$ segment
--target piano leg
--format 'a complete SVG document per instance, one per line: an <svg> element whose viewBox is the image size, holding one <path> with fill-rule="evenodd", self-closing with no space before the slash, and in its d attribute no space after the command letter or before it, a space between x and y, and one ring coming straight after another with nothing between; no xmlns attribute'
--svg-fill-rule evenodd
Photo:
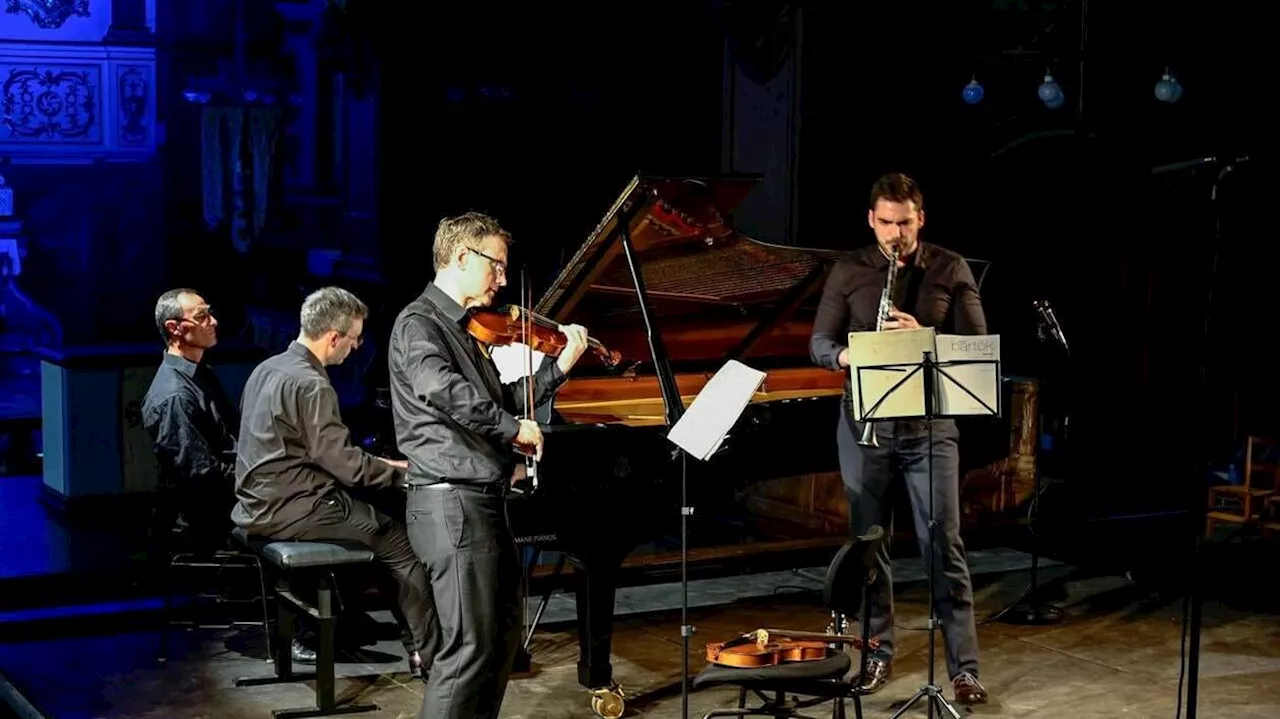
<svg viewBox="0 0 1280 719"><path fill-rule="evenodd" d="M580 657L578 664L578 682L588 689L611 687L613 683L611 659L611 647L616 591L622 558L591 557L586 559L575 558L577 625L579 637Z"/></svg>
<svg viewBox="0 0 1280 719"><path fill-rule="evenodd" d="M575 558L577 623L580 649L578 668L578 682L590 691L592 710L603 719L619 719L625 712L625 696L620 686L613 682L611 659L611 649L616 590L623 557L616 556Z"/></svg>

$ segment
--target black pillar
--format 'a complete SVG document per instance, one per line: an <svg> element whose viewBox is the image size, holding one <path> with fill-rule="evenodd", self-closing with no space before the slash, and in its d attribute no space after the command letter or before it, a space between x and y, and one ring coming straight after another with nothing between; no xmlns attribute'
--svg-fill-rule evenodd
<svg viewBox="0 0 1280 719"><path fill-rule="evenodd" d="M123 41L144 39L151 37L151 29L147 26L146 9L146 0L111 0L111 23L109 27L107 38L111 41Z"/></svg>

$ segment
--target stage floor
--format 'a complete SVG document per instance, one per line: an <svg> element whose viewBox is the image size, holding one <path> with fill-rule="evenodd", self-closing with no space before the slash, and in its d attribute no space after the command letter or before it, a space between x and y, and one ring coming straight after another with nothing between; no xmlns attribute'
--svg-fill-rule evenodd
<svg viewBox="0 0 1280 719"><path fill-rule="evenodd" d="M989 621L979 626L983 677L993 702L974 710L977 715L1020 717L1171 717L1178 696L1182 599L1157 595L1120 577L1092 577L1065 582L1067 619L1058 625L1030 628ZM270 716L271 709L309 705L312 700L311 684L233 688L234 677L269 674L259 630L252 628L223 632L176 634L179 642L167 664L155 662L159 634L151 628L113 634L0 644L0 669L47 716L68 719L168 719L175 717L233 719ZM1211 601L1205 605L1198 714L1207 717L1271 717L1280 703L1280 616L1236 610ZM629 696L628 715L661 719L681 716L679 611L665 611L619 617L613 651L614 673ZM571 625L560 622L542 628L533 641L534 672L513 679L502 715L506 719L592 718L586 692L576 684L577 642ZM816 594L775 587L777 593L690 610L697 633L691 643L690 671L702 669L702 646L763 625L822 631L828 620ZM421 685L409 675L387 612L375 613L389 635L338 667L339 680L339 698L376 702L382 711L360 716L415 717L421 701ZM928 645L924 623L923 586L917 582L898 589L898 654L894 680L881 692L863 700L866 716L889 716L925 682ZM983 574L977 579L979 617L988 617L1024 589L1025 571ZM689 716L736 704L736 691L720 688L692 693ZM940 640L937 670L946 686ZM829 715L829 705L809 710L811 716ZM1071 571L1059 565L1046 571L1052 575Z"/></svg>

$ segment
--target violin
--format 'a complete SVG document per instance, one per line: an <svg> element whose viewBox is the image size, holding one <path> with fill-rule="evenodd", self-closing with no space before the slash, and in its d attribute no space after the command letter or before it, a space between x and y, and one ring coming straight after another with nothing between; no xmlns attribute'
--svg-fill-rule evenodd
<svg viewBox="0 0 1280 719"><path fill-rule="evenodd" d="M554 357L559 356L567 344L567 337L559 328L559 323L517 305L509 305L494 309L473 309L468 319L467 332L481 342L494 347L520 343L546 355ZM588 337L588 348L594 352L607 367L615 367L621 360L621 352L608 350L599 340Z"/></svg>
<svg viewBox="0 0 1280 719"><path fill-rule="evenodd" d="M863 643L860 637L779 630L759 629L727 642L710 643L706 644L706 658L708 662L723 666L738 668L751 668L795 662L820 661L833 655L837 652L830 644L849 643L860 650ZM880 643L874 638L869 641L873 648Z"/></svg>
<svg viewBox="0 0 1280 719"><path fill-rule="evenodd" d="M707 644L707 660L716 665L738 668L750 668L776 665L783 663L821 660L830 656L833 651L826 643L815 640L794 640L770 641L763 643L750 639Z"/></svg>

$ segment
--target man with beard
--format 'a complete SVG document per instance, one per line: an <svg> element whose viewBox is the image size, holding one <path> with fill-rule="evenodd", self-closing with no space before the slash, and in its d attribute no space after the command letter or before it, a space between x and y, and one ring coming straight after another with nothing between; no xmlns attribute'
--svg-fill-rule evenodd
<svg viewBox="0 0 1280 719"><path fill-rule="evenodd" d="M979 652L973 605L972 585L960 531L958 431L953 419L933 419L932 437L926 420L886 420L873 423L878 447L860 446L863 425L853 418L848 333L876 330L879 303L891 260L898 266L893 305L882 328L886 331L932 327L954 334L982 335L988 328L972 270L960 254L920 239L925 220L923 195L915 181L897 172L877 179L870 192L867 219L876 242L855 250L833 267L823 290L810 341L811 358L817 365L846 373L843 406L837 425L838 456L850 512L850 528L854 537L864 534L873 524L891 528L895 493L907 491L914 513L914 525L922 556L933 550L934 605L942 628L948 669L957 702L968 706L988 701L987 689L979 682ZM871 633L881 645L869 658L866 674L857 683L866 695L878 691L890 680L895 643L889 547L887 537L876 554L876 578L867 590Z"/></svg>

